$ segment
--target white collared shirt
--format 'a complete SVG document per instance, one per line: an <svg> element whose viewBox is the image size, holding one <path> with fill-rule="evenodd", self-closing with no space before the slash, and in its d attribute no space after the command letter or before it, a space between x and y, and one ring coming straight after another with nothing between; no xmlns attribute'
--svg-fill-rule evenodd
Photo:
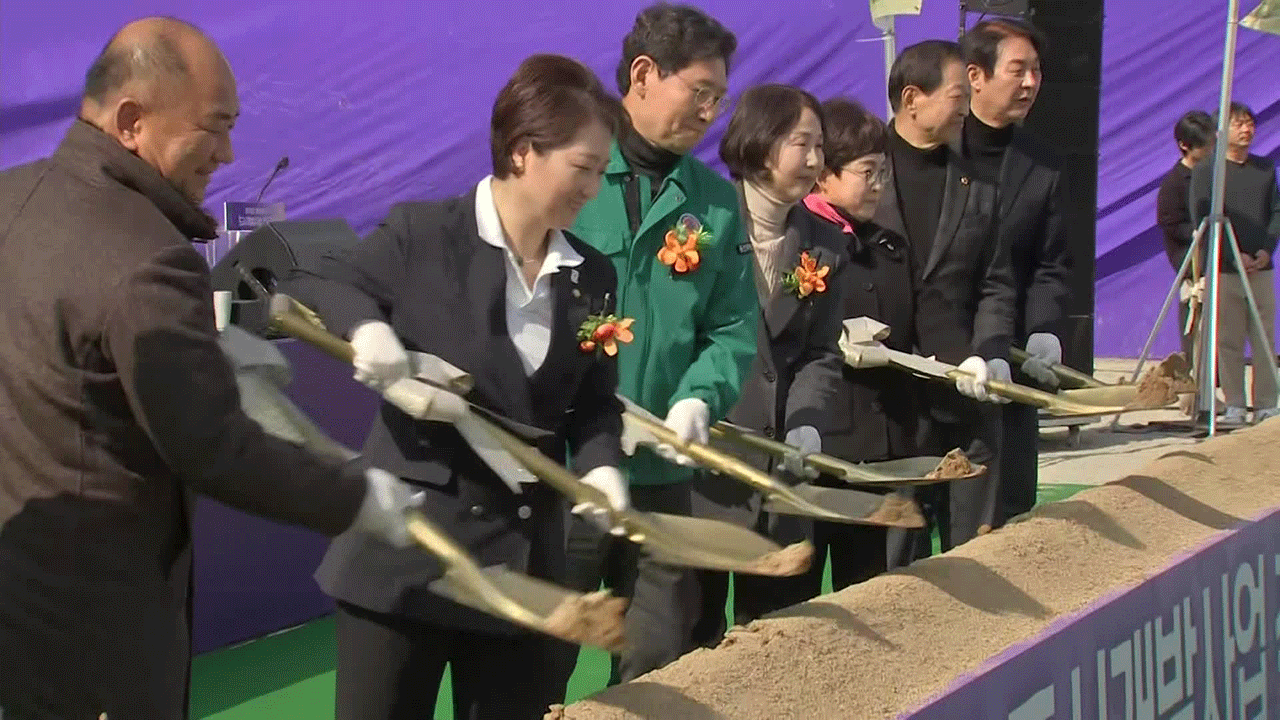
<svg viewBox="0 0 1280 720"><path fill-rule="evenodd" d="M507 329L520 357L527 376L533 374L544 361L550 344L554 305L550 284L551 276L563 268L579 266L584 258L571 247L560 230L552 230L546 255L532 288L525 281L518 258L508 244L493 199L490 174L478 184L476 195L476 215L478 234L486 243L503 249L507 258L505 291Z"/></svg>

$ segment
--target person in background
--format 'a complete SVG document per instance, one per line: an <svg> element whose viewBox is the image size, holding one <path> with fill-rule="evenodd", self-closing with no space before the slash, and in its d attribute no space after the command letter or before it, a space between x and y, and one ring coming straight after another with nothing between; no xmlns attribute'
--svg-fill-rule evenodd
<svg viewBox="0 0 1280 720"><path fill-rule="evenodd" d="M386 546L409 545L404 511L413 504L411 489L385 471L332 464L268 434L242 411L236 379L216 335L209 268L190 243L216 237L216 221L200 208L211 173L234 158L230 134L239 113L235 79L224 55L198 28L174 18L145 18L127 24L111 38L87 71L79 114L52 157L0 172L0 275L8 288L0 315L0 404L0 716L14 720L97 718L169 720L187 717L191 643L193 494L201 494L243 511L333 536L346 532Z"/></svg>
<svg viewBox="0 0 1280 720"><path fill-rule="evenodd" d="M822 435L830 429L830 410L840 384L843 361L838 345L841 329L845 240L837 229L806 211L802 203L823 170L824 123L820 103L809 93L791 86L772 84L749 88L740 99L720 144L720 155L738 185L751 249L760 315L756 357L737 403L727 415L732 423L786 443L794 450L783 462L761 457L758 468L785 476L792 483L806 478L804 456L823 450ZM814 524L805 518L761 511L759 495L741 482L708 472L695 482L694 514L733 522L756 529L784 546L811 538ZM803 579L736 574L734 581L735 623L741 624L813 596ZM698 573L703 605L693 642L709 647L723 637L729 573L705 571Z"/></svg>
<svg viewBox="0 0 1280 720"><path fill-rule="evenodd" d="M1213 149L1216 130L1208 113L1200 110L1192 110L1183 115L1174 127L1174 137L1181 157L1161 180L1157 196L1157 223L1163 232L1165 250L1170 264L1175 272L1179 270L1191 245L1196 227L1192 226L1189 202L1189 194L1192 171ZM1179 334L1183 355L1191 362L1194 358L1194 333L1185 333L1190 306L1187 297L1179 305ZM1183 284L1191 285L1189 273Z"/></svg>
<svg viewBox="0 0 1280 720"><path fill-rule="evenodd" d="M955 42L930 40L905 48L891 67L888 90L894 116L888 128L888 175L874 219L877 224L907 238L916 263L916 311L917 351L964 370L953 389L935 384L926 395L919 450L937 456L957 447L965 450L972 461L986 465L989 471L982 477L915 489L913 493L939 530L943 551L996 527L998 519L998 460L1001 420L996 404L1003 400L987 391L988 379L1009 379L1008 351L1013 336L1017 295L1007 249L997 241L997 186L978 175L958 146L970 97L963 52ZM928 553L926 531L889 530L890 565L899 566Z"/></svg>
<svg viewBox="0 0 1280 720"><path fill-rule="evenodd" d="M616 78L630 122L612 148L600 194L579 213L574 232L610 258L618 274L618 314L634 319L640 339L619 351L619 393L660 418L680 439L707 442L709 424L722 419L735 402L755 354L758 308L749 247L743 237L737 192L730 183L690 154L720 111L727 91L727 72L737 44L734 35L713 18L691 6L660 3L641 10L625 40ZM578 589L595 591L602 581L631 599L626 618L628 645L613 664L611 682L628 681L671 662L688 650L699 607L697 583L691 570L659 564L628 541L605 534L590 522L574 521L568 543ZM694 471L691 460L662 445L655 452L643 446L624 465L636 509L689 515ZM567 685L577 653L566 658L560 673Z"/></svg>
<svg viewBox="0 0 1280 720"><path fill-rule="evenodd" d="M1038 95L1042 80L1040 61L1046 42L1041 32L1030 23L1013 17L980 21L961 40L970 90L970 111L965 121L961 144L976 173L999 188L998 242L1009 251L1016 293L1014 308L1014 342L1024 347L1030 358L1020 365L1015 382L1055 389L1059 383L1051 365L1063 362L1061 337L1065 331L1073 262L1068 240L1070 227L1066 197L1067 182L1061 157L1021 126ZM1022 403L1008 403L1003 410L1003 436L999 466L1000 516L996 518L996 527L1008 519L1026 513L1035 505L1038 481L1039 409Z"/></svg>
<svg viewBox="0 0 1280 720"><path fill-rule="evenodd" d="M1253 353L1253 422L1257 423L1277 415L1277 380L1262 357L1264 353L1275 354L1275 300L1273 255L1280 237L1280 192L1277 188L1276 167L1270 159L1249 153L1256 129L1256 116L1250 108L1240 102L1232 102L1229 109L1224 192L1224 212L1234 232L1240 251L1238 256L1232 251L1224 232L1219 271L1218 337L1217 342L1219 380L1226 406L1220 420L1225 424L1242 424L1246 421L1247 405L1244 392L1245 364L1244 348L1247 336ZM1193 168L1190 195L1193 225L1209 215L1213 162L1200 162ZM1262 321L1261 332L1252 319L1241 279L1242 273L1247 278Z"/></svg>
<svg viewBox="0 0 1280 720"><path fill-rule="evenodd" d="M475 378L467 399L504 417L548 432L534 443L546 456L563 461L567 450L582 481L603 491L617 510L629 506L621 470L621 405L617 399L617 345L635 337L624 321L589 343L578 334L594 332L612 311L617 284L613 267L603 255L565 230L598 191L613 140L622 122L622 109L587 67L559 55L534 55L522 63L495 99L491 122L492 173L463 196L441 201L396 204L382 224L349 253L292 284L334 333L351 339L355 365L372 385L386 385L409 375L409 350L435 355ZM459 604L429 588L443 571L436 559L345 536L332 544L316 574L320 587L337 601L336 720L391 720L432 717L445 665L450 664L456 718L472 720L537 720L561 695L552 671L565 644ZM537 482L505 484L448 422L463 411L459 397L441 390L427 420L415 419L384 401L364 448L364 456L389 468L424 492L423 511L485 566L501 564L534 577L564 583L566 502L553 488Z"/></svg>
<svg viewBox="0 0 1280 720"><path fill-rule="evenodd" d="M824 147L825 165L814 192L803 200L809 212L842 231L849 262L842 274L843 318L866 317L889 326L891 332L882 342L894 350L911 353L918 343L915 312L916 271L913 253L904 238L872 222L886 179L886 124L856 102L839 98L823 102L826 130ZM822 437L824 453L852 462L870 462L915 456L920 407L921 381L889 368L853 368L845 364L842 369L843 382L831 407L830 431ZM828 554L834 591L865 580L887 570L886 529L879 527L818 521L814 536L817 559L807 578L809 597L820 593L824 558ZM816 483L847 488L845 481L822 476Z"/></svg>

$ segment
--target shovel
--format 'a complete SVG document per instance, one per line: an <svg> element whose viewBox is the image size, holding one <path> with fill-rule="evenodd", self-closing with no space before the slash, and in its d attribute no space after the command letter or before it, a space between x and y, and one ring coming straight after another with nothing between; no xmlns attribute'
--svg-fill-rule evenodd
<svg viewBox="0 0 1280 720"><path fill-rule="evenodd" d="M805 464L818 471L839 478L851 484L896 486L931 484L976 478L986 472L985 466L974 464L971 472L964 475L941 477L929 476L943 460L939 457L924 456L869 463L854 463L832 456L820 453L805 455ZM709 428L712 438L737 444L781 458L794 450L788 445L723 420Z"/></svg>
<svg viewBox="0 0 1280 720"><path fill-rule="evenodd" d="M778 576L797 575L808 570L814 548L807 541L784 548L749 530L727 522L632 510L615 511L602 491L584 483L565 468L483 416L475 415L469 421L494 440L505 457L490 463L491 467L521 464L521 472L530 471L576 504L586 503L609 513L613 528L634 542L643 545L656 558L665 563L678 566ZM283 332L311 343L336 358L349 362L354 355L349 344L295 312L296 301L277 295L272 302L273 324ZM429 398L435 391L434 386L415 379L398 381L402 394L408 396L416 386L419 393ZM404 404L399 406L411 415L425 403L402 398Z"/></svg>
<svg viewBox="0 0 1280 720"><path fill-rule="evenodd" d="M845 329L840 344L848 363L857 368L880 366L891 367L934 380L952 383L965 372L956 366L886 347L879 340L887 336L888 327L867 318L856 318L844 320ZM1124 412L1128 409L1123 405L1104 405L1088 403L1068 396L1050 393L1010 382L990 380L986 383L989 392L1017 402L1041 408L1054 416L1089 416Z"/></svg>
<svg viewBox="0 0 1280 720"><path fill-rule="evenodd" d="M423 547L441 560L445 569L443 577L428 584L432 591L479 611L575 644L595 646L617 652L623 645L623 612L627 602L603 592L580 594L499 566L481 568L466 551L416 509L406 511L409 534ZM345 463L357 458L358 454L330 438L280 391L279 379L288 376L288 367L282 355L275 361L271 354L279 355L273 344L230 325L220 341L235 367L243 410L270 434L303 447L317 455Z"/></svg>
<svg viewBox="0 0 1280 720"><path fill-rule="evenodd" d="M1064 388L1087 388L1106 387L1106 384L1094 377L1059 363L1055 363L1049 366ZM1031 355L1021 348L1010 347L1010 359L1013 364L1020 365L1030 359Z"/></svg>
<svg viewBox="0 0 1280 720"><path fill-rule="evenodd" d="M914 501L895 495L884 495L848 489L819 487L806 483L788 485L733 456L701 443L682 441L657 418L625 397L621 398L626 408L624 415L624 432L643 445L668 444L706 467L747 484L762 493L764 509L771 512L809 517L834 522L892 527L917 528L924 526L924 519Z"/></svg>
<svg viewBox="0 0 1280 720"><path fill-rule="evenodd" d="M1122 406L1128 410L1144 410L1171 407L1177 403L1176 392L1165 393L1157 386L1151 386L1145 393L1141 391L1142 385L1129 383L1106 384L1093 377L1059 363L1051 365L1051 369L1062 383L1071 388L1058 391L1058 396L1079 403L1104 406ZM1031 357L1025 350L1014 347L1009 349L1012 362L1021 364Z"/></svg>

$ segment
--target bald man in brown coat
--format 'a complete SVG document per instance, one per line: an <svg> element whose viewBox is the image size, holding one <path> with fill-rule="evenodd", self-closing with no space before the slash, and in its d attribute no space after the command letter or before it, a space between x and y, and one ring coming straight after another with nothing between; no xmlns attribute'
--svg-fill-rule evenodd
<svg viewBox="0 0 1280 720"><path fill-rule="evenodd" d="M214 238L216 223L200 207L211 171L233 159L229 134L239 112L233 75L218 49L194 27L176 20L152 18L131 23L115 35L88 72L81 114L52 157L0 173L0 433L0 716L4 719L169 720L186 717L190 643L192 493L199 493L252 513L334 536L349 529L405 546L404 510L411 502L409 488L385 472L327 464L265 433L241 411L233 373L217 343L208 268L189 240Z"/></svg>

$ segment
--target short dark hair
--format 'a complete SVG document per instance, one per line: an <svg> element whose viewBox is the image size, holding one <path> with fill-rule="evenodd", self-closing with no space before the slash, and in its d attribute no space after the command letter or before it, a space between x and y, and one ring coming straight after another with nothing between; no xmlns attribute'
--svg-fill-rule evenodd
<svg viewBox="0 0 1280 720"><path fill-rule="evenodd" d="M1232 101L1229 106L1229 113L1228 118L1243 117L1256 122L1256 117L1252 109L1244 103Z"/></svg>
<svg viewBox="0 0 1280 720"><path fill-rule="evenodd" d="M825 134L825 122L822 106L813 95L797 87L779 84L767 84L748 89L739 99L720 144L720 156L734 180L757 179L767 172L766 166L774 145L799 122L803 109L807 107L815 113Z"/></svg>
<svg viewBox="0 0 1280 720"><path fill-rule="evenodd" d="M1026 39L1033 47L1038 55L1043 57L1047 46L1047 38L1044 33L1028 21L1013 17L982 20L978 23L963 36L960 42L965 62L979 67L987 77L994 74L999 54L1000 43L1010 37L1020 37Z"/></svg>
<svg viewBox="0 0 1280 720"><path fill-rule="evenodd" d="M1174 136L1177 143L1183 145L1192 150L1208 146L1213 142L1216 132L1213 121L1209 114L1201 110L1192 110L1183 115L1176 123L1174 129Z"/></svg>
<svg viewBox="0 0 1280 720"><path fill-rule="evenodd" d="M846 164L865 156L886 151L887 136L885 123L857 102L842 98L835 98L822 103L823 116L825 121L824 140L825 167L837 177Z"/></svg>
<svg viewBox="0 0 1280 720"><path fill-rule="evenodd" d="M584 126L593 121L602 122L616 139L624 121L625 112L620 102L606 91L594 73L578 61L560 55L538 54L524 60L495 99L491 120L491 147L494 176L501 179L507 177L514 171L511 155L522 142L528 142L534 151L542 153L568 144Z"/></svg>
<svg viewBox="0 0 1280 720"><path fill-rule="evenodd" d="M896 58L890 70L888 81L888 96L893 111L897 112L900 108L902 92L909 86L919 87L925 94L930 94L937 90L942 83L943 69L948 61L964 62L964 57L958 43L944 40L927 40L905 48Z"/></svg>
<svg viewBox="0 0 1280 720"><path fill-rule="evenodd" d="M698 61L720 59L724 61L727 71L737 46L736 36L716 20L696 7L659 2L643 10L637 15L633 27L623 41L623 51L617 70L618 91L625 96L630 88L630 69L636 58L642 55L652 58L662 76L673 74Z"/></svg>
<svg viewBox="0 0 1280 720"><path fill-rule="evenodd" d="M118 41L115 36L106 44L91 64L86 73L83 91L83 98L98 104L104 103L132 82L168 78L183 79L189 77L190 71L176 40L168 33L160 32L142 42L125 44ZM199 30L187 22L168 18L194 29Z"/></svg>

